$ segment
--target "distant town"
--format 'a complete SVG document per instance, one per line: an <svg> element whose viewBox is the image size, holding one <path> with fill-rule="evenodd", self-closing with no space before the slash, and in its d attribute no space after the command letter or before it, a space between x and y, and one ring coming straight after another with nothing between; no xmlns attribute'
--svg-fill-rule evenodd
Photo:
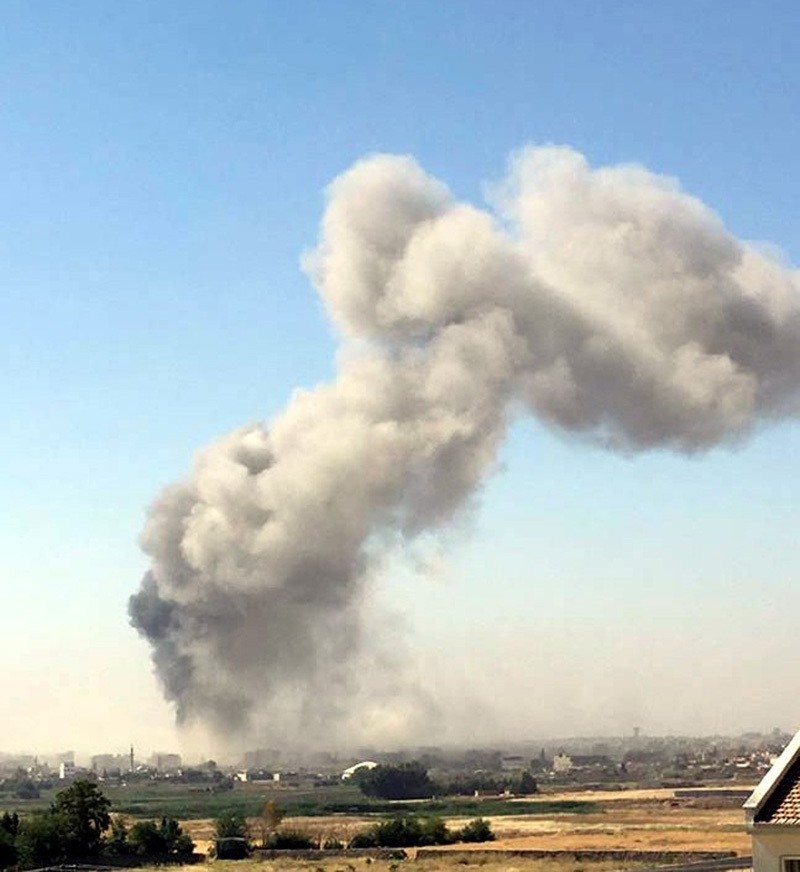
<svg viewBox="0 0 800 872"><path fill-rule="evenodd" d="M753 784L760 779L792 736L777 727L768 734L747 733L734 737L645 736L638 729L624 737L580 738L519 742L492 748L447 748L426 746L390 751L362 747L349 754L269 748L251 749L234 762L224 763L211 760L187 762L176 752L156 752L143 756L132 746L124 751L98 753L81 760L72 750L54 754L17 754L0 752L0 792L23 800L36 798L41 790L84 778L116 786L145 781L168 781L201 785L216 791L234 789L237 783L269 783L276 788L309 788L340 783L360 765L420 763L438 780L459 779L474 792L513 790L523 775L539 789L548 785L584 787L636 784L641 787L687 787L723 784Z"/></svg>

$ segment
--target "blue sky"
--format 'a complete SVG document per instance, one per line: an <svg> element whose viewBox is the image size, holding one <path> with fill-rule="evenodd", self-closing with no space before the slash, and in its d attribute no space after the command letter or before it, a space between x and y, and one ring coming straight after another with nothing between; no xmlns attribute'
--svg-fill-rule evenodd
<svg viewBox="0 0 800 872"><path fill-rule="evenodd" d="M121 750L130 739L145 748L181 745L150 671L147 648L128 626L125 605L146 565L136 543L147 505L163 485L185 474L195 450L235 426L275 415L297 386L312 386L333 373L336 338L298 261L315 242L325 186L357 158L376 151L410 153L459 197L482 205L486 183L501 176L510 153L528 143L564 143L584 152L593 165L634 161L671 176L717 211L734 234L778 246L791 263L800 260L797 6L789 2L542 2L30 3L8 1L0 34L0 351L3 355L0 562L5 591L0 630L13 662L7 673L14 713L0 722L0 749ZM496 735L619 731L714 731L795 726L799 719L793 622L798 602L795 540L800 433L795 423L763 430L749 444L688 459L661 453L622 458L556 435L529 419L515 427L468 527L455 532L445 575L438 582L389 573L379 594L406 618L412 647L424 662L446 647L466 670L479 637L486 683L514 655L493 723ZM663 703L675 689L690 689L683 707ZM583 699L590 683L609 691ZM45 698L57 718L39 717Z"/></svg>

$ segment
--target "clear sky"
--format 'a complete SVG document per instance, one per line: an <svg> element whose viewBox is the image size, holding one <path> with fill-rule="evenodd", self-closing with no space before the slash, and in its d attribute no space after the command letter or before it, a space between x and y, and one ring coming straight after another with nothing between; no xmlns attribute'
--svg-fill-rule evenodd
<svg viewBox="0 0 800 872"><path fill-rule="evenodd" d="M327 184L357 159L372 152L410 153L459 198L484 206L486 184L502 176L510 153L528 144L570 144L596 165L636 162L672 177L715 210L735 236L779 247L788 263L800 262L798 9L795 2L304 2L7 2L0 34L0 352L2 356L0 454L3 695L0 750L123 751L131 740L144 751L192 746L177 731L151 671L148 647L127 624L126 604L147 565L136 544L146 508L162 486L186 474L195 450L234 427L275 416L296 389L331 378L338 342L299 260L315 244ZM527 418L515 426L468 522L452 533L441 570L427 575L389 567L374 595L397 612L413 656L464 737L475 727L469 706L485 711L476 738L626 732L724 732L797 726L800 716L796 642L800 429L791 421L761 430L746 444L686 458L659 451L624 457L564 437Z"/></svg>

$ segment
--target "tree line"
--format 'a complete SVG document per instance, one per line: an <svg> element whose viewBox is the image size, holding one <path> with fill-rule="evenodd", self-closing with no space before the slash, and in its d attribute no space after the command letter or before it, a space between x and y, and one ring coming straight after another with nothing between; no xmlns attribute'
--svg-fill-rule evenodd
<svg viewBox="0 0 800 872"><path fill-rule="evenodd" d="M413 847L448 844L459 842L481 842L492 841L495 837L488 822L481 818L474 819L461 828L454 830L450 830L443 819L438 817L420 818L413 815L401 815L381 821L351 839L348 847L357 848L382 847L392 848Z"/></svg>
<svg viewBox="0 0 800 872"><path fill-rule="evenodd" d="M0 819L0 869L33 867L59 863L91 860L99 858L126 857L160 862L181 861L191 858L195 845L175 819L166 817L156 820L137 821L128 829L123 820L110 816L111 803L93 782L78 779L69 787L59 792L49 808L21 819L17 813L4 813Z"/></svg>
<svg viewBox="0 0 800 872"><path fill-rule="evenodd" d="M401 814L386 818L354 834L348 841L344 842L332 835L323 839L317 838L302 830L280 828L285 812L271 799L264 804L258 818L250 826L244 816L233 812L225 813L217 819L215 826L215 854L218 859L244 859L253 848L289 850L307 850L311 849L340 850L351 848L399 848L449 844L457 842L482 842L494 840L494 835L488 822L478 817L459 828L451 831L441 817L421 817L410 814Z"/></svg>
<svg viewBox="0 0 800 872"><path fill-rule="evenodd" d="M396 765L379 765L372 768L363 767L355 772L353 778L366 796L390 800L429 798L435 796L471 795L478 791L495 791L499 793L505 791L520 795L530 795L538 792L538 785L529 771L524 771L518 774L503 776L481 772L471 773L437 781L431 779L425 766L417 761Z"/></svg>

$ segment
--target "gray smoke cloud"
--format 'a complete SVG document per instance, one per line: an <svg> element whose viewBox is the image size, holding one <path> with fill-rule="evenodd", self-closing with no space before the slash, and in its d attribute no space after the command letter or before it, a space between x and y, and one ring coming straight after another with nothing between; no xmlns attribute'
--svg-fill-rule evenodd
<svg viewBox="0 0 800 872"><path fill-rule="evenodd" d="M672 181L634 165L591 169L583 156L569 148L528 148L513 157L505 180L491 190L492 211L454 201L446 188L408 157L379 155L360 161L331 184L319 242L304 264L344 342L335 381L296 394L274 422L238 429L199 453L190 479L167 488L152 506L140 541L152 564L130 604L131 622L152 644L155 669L181 723L199 720L226 734L320 739L400 736L432 713L407 684L380 632L366 627L365 602L386 551L452 524L489 473L510 420L525 412L572 434L624 451L664 448L690 453L746 437L760 422L797 414L800 383L800 303L798 274L756 247L734 238L711 211Z"/></svg>

